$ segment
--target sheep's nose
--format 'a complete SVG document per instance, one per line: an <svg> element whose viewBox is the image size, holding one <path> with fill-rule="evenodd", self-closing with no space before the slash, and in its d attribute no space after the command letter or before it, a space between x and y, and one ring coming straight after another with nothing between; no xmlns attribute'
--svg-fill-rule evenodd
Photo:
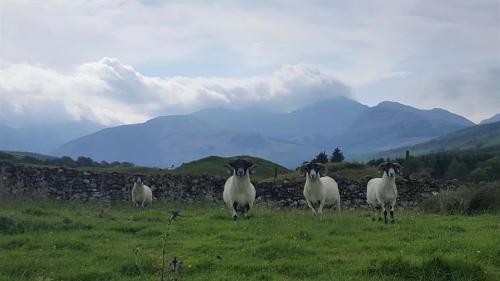
<svg viewBox="0 0 500 281"><path fill-rule="evenodd" d="M241 169L238 170L238 175L241 176L243 176L245 174L243 170Z"/></svg>

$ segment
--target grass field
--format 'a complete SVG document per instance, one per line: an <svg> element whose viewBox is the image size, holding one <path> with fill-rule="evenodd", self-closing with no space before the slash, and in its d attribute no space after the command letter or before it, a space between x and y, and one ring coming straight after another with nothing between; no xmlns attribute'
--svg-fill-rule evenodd
<svg viewBox="0 0 500 281"><path fill-rule="evenodd" d="M11 202L2 201L0 212L0 280L86 280L90 281L111 280L159 280L162 257L162 237L166 231L171 210L179 207L182 216L173 222L166 246L167 264L175 255L184 265L178 273L169 272L169 280L403 280L500 280L500 221L498 213L473 216L450 216L396 211L397 225L387 225L370 221L368 213L344 211L341 216L331 213L326 214L323 220L314 219L308 210L279 209L257 205L252 219L232 222L228 211L220 205L156 206L152 209L142 211L126 206L115 206L101 210L99 206L90 204ZM138 255L133 254L138 248Z"/></svg>

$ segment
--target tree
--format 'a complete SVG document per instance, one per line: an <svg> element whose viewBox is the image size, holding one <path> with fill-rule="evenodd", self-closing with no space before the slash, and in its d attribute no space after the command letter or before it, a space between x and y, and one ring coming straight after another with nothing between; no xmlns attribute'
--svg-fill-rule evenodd
<svg viewBox="0 0 500 281"><path fill-rule="evenodd" d="M319 153L315 158L315 159L312 160L312 162L317 163L324 163L322 164L328 163L328 156L325 151L323 151Z"/></svg>
<svg viewBox="0 0 500 281"><path fill-rule="evenodd" d="M466 165L462 162L455 158L454 158L449 166L447 171L445 175L446 178L451 179L457 179L461 180L465 179L469 172L469 171Z"/></svg>
<svg viewBox="0 0 500 281"><path fill-rule="evenodd" d="M342 151L337 147L332 154L331 159L330 157L330 162L334 163L338 163L342 162L345 158Z"/></svg>
<svg viewBox="0 0 500 281"><path fill-rule="evenodd" d="M79 156L76 161L76 165L79 167L90 167L95 166L95 162L90 158L89 157Z"/></svg>

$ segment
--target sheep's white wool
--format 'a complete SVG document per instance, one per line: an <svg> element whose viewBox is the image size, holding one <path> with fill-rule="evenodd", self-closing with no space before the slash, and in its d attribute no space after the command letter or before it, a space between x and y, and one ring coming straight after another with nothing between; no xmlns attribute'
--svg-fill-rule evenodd
<svg viewBox="0 0 500 281"><path fill-rule="evenodd" d="M328 176L320 177L320 171L308 164L311 168L304 169L304 165L300 170L305 172L306 177L306 181L303 193L309 207L310 207L314 214L322 214L324 205L329 205L336 204L339 212L340 212L340 196L339 192L338 185L334 179ZM318 207L314 208L316 204ZM312 164L314 166L318 164Z"/></svg>
<svg viewBox="0 0 500 281"><path fill-rule="evenodd" d="M229 177L225 183L223 194L223 200L231 210L233 219L236 220L237 216L237 211L238 207L245 209L245 217L249 217L255 200L256 192L254 185L250 181L249 173L252 168L251 165L243 169L240 167L235 167L230 163L233 172L232 176Z"/></svg>
<svg viewBox="0 0 500 281"><path fill-rule="evenodd" d="M151 205L152 203L152 192L150 188L146 185L143 184L140 178L138 178L136 182L135 182L131 193L132 197L132 200L135 205L138 206L144 207L146 204Z"/></svg>
<svg viewBox="0 0 500 281"><path fill-rule="evenodd" d="M381 218L381 212L384 212L384 219L387 224L387 212L386 208L390 208L392 222L394 222L393 214L398 195L397 189L395 181L395 176L396 172L394 167L388 167L387 169L383 169L383 178L374 178L370 180L367 184L367 202L370 206L374 212L376 208L380 208L380 220ZM373 214L373 218L375 221L375 213Z"/></svg>

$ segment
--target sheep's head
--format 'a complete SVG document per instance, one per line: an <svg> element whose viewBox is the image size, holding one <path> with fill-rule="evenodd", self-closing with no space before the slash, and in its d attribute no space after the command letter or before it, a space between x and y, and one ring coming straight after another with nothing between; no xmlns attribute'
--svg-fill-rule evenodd
<svg viewBox="0 0 500 281"><path fill-rule="evenodd" d="M138 186L142 186L143 184L143 183L140 177L138 177L134 183L134 187Z"/></svg>
<svg viewBox="0 0 500 281"><path fill-rule="evenodd" d="M301 176L305 176L305 175L311 179L311 180L315 180L321 177L321 175L325 175L327 170L325 165L320 163L314 163L304 162L300 168L299 173Z"/></svg>
<svg viewBox="0 0 500 281"><path fill-rule="evenodd" d="M401 174L402 172L402 167L399 163L393 162L382 162L378 167L379 171L380 171L386 174L390 177L394 177L397 174Z"/></svg>
<svg viewBox="0 0 500 281"><path fill-rule="evenodd" d="M225 166L232 174L242 177L247 175L252 174L255 172L256 165L254 164L250 161L242 159L235 159L237 160L232 160L228 162Z"/></svg>

